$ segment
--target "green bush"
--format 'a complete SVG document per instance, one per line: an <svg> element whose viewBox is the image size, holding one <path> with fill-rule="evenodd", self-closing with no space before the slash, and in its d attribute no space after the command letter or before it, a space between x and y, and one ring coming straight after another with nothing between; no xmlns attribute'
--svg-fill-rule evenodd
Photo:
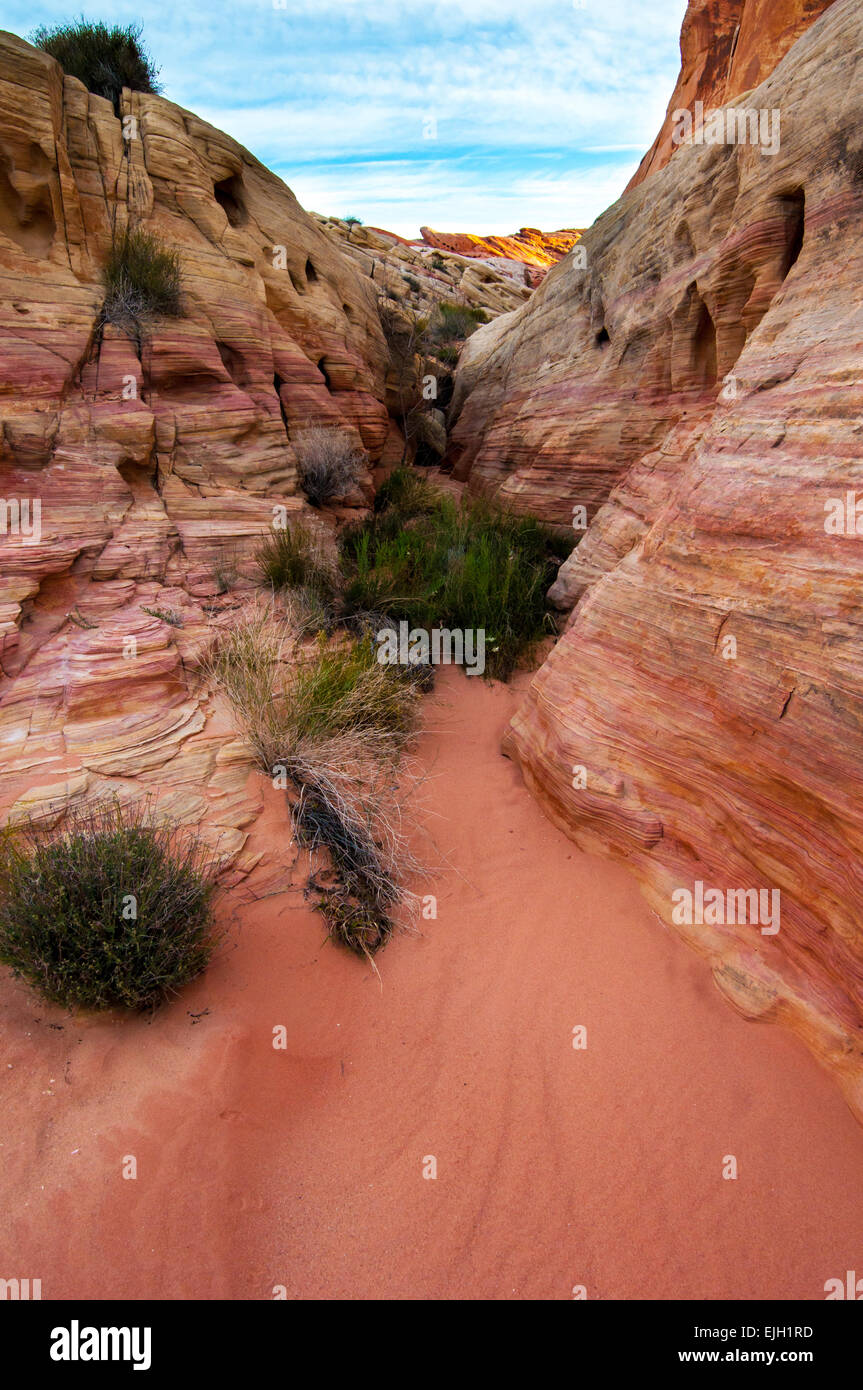
<svg viewBox="0 0 863 1390"><path fill-rule="evenodd" d="M81 80L90 91L110 100L118 114L120 97L124 86L136 91L156 94L161 90L156 80L158 72L141 40L141 25L107 26L103 23L86 21L83 16L77 21L49 27L42 25L32 33L31 41L59 62L65 73Z"/></svg>
<svg viewBox="0 0 863 1390"><path fill-rule="evenodd" d="M156 233L142 229L127 229L115 235L103 271L103 279L106 293L102 313L103 321L121 324L137 323L151 315L174 317L181 315L181 267L177 252L165 246Z"/></svg>
<svg viewBox="0 0 863 1390"><path fill-rule="evenodd" d="M482 309L445 300L442 300L436 307L429 330L432 339L439 342L450 342L454 340L464 340L474 332L479 326L488 322L488 315Z"/></svg>
<svg viewBox="0 0 863 1390"><path fill-rule="evenodd" d="M208 965L212 951L212 883L205 851L192 837L181 838L168 823L156 823L144 807L125 812L115 805L72 813L63 832L53 835L33 824L5 830L0 838L0 960L47 999L69 1008L147 1010L174 995Z"/></svg>
<svg viewBox="0 0 863 1390"><path fill-rule="evenodd" d="M300 589L308 591L323 602L329 601L333 595L334 576L332 568L326 561L316 534L301 522L296 522L292 526L272 531L263 541L255 557L256 566L260 577L275 590Z"/></svg>
<svg viewBox="0 0 863 1390"><path fill-rule="evenodd" d="M386 491L373 518L343 535L344 602L347 613L373 612L429 630L438 627L485 630L486 674L506 679L542 635L554 629L544 597L560 563L571 550L571 538L529 516L512 513L484 499L466 498L460 503L413 478L410 470L397 470L384 486Z"/></svg>

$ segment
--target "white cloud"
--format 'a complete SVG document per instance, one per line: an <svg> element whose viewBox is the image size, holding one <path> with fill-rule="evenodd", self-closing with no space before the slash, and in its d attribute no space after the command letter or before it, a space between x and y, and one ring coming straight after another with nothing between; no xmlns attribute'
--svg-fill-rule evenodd
<svg viewBox="0 0 863 1390"><path fill-rule="evenodd" d="M411 236L424 221L448 230L506 231L525 223L549 227L588 224L620 191L659 127L678 67L678 33L687 0L648 4L627 0L476 0L287 0L283 10L268 0L192 0L166 7L163 0L112 0L108 22L143 22L145 39L161 70L166 95L233 135L288 180L302 203L330 213L348 211ZM5 0L6 24L20 32L69 17L68 0ZM437 139L423 140L423 119L436 118Z"/></svg>

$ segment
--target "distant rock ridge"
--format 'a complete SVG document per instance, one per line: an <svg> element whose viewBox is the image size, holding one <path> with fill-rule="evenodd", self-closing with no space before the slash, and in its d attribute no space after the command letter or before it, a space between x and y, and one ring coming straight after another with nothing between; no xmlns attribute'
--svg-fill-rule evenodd
<svg viewBox="0 0 863 1390"><path fill-rule="evenodd" d="M582 234L582 229L564 229L552 232L546 232L526 227L511 235L499 236L482 236L466 233L445 233L423 226L420 230L423 242L433 248L468 257L492 261L501 260L523 264L535 273L526 280L534 287L539 283L545 271L565 256Z"/></svg>

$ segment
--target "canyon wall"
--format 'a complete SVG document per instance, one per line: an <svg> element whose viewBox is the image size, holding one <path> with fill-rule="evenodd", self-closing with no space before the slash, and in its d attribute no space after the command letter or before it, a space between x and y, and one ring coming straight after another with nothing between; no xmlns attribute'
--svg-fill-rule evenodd
<svg viewBox="0 0 863 1390"><path fill-rule="evenodd" d="M681 69L661 130L628 186L633 187L667 164L675 149L672 137L674 111L684 108L692 109L696 100L711 108L728 103L764 80L799 37L834 0L690 0L680 33Z"/></svg>
<svg viewBox="0 0 863 1390"><path fill-rule="evenodd" d="M718 987L749 1017L786 1020L836 1073L852 1106L863 1116L863 520L854 489L863 497L863 11L856 0L836 0L742 105L781 112L781 147L774 154L742 142L680 147L671 164L629 191L586 232L577 251L554 268L528 304L476 333L464 350L452 409L456 468L474 486L560 522L589 524L552 594L572 616L507 734L506 745L551 817L584 847L613 852L633 866L658 914L709 960ZM719 890L779 890L781 922L682 921L676 892L699 882Z"/></svg>
<svg viewBox="0 0 863 1390"><path fill-rule="evenodd" d="M387 358L372 282L300 206L283 183L228 137L162 97L125 92L119 114L44 54L10 34L0 35L0 784L0 810L42 810L86 794L172 787L175 811L189 818L206 814L227 847L237 849L253 809L243 791L249 767L228 729L213 719L191 671L216 617L277 508L297 512L295 444L298 430L312 424L338 425L376 461L392 428L385 405ZM156 230L181 255L184 315L154 320L140 336L100 322L101 270L113 233L128 224Z"/></svg>

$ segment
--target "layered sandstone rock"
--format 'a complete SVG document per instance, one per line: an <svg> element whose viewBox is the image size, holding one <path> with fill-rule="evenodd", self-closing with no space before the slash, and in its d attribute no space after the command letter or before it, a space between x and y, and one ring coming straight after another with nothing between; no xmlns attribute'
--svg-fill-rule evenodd
<svg viewBox="0 0 863 1390"><path fill-rule="evenodd" d="M449 254L433 259L429 248L378 228L350 224L342 219L314 215L330 234L337 238L342 251L352 258L373 281L378 292L406 304L420 313L427 313L442 300L455 300L483 309L490 318L517 307L529 297L530 289L522 274L520 283L515 283L509 269L516 263L507 261L504 268L465 255Z"/></svg>
<svg viewBox="0 0 863 1390"><path fill-rule="evenodd" d="M689 0L681 31L681 70L661 130L627 187L634 187L667 164L675 149L673 112L683 109L693 110L698 100L707 108L719 107L758 85L768 76L800 36L834 0Z"/></svg>
<svg viewBox="0 0 863 1390"><path fill-rule="evenodd" d="M781 150L772 157L747 144L681 148L669 166L626 194L585 235L586 270L564 260L525 307L479 331L467 346L455 406L463 475L557 521L584 505L592 524L554 587L558 603L575 611L508 734L507 745L552 817L580 843L625 857L641 877L656 911L710 960L718 986L750 1017L786 1019L836 1071L855 1110L863 1115L863 704L860 693L863 670L863 504L859 536L845 521L848 493L863 495L863 145L861 115L863 13L855 0L836 0L747 101L782 113ZM779 890L780 930L762 932L765 923L673 922L674 890L698 883L721 890Z"/></svg>
<svg viewBox="0 0 863 1390"><path fill-rule="evenodd" d="M12 35L0 35L0 660L0 810L37 808L69 796L171 786L177 809L221 828L227 848L237 848L253 802L242 793L248 774L227 727L219 727L190 671L208 636L208 623L273 518L297 510L295 444L299 431L317 423L343 428L374 464L389 435L385 388L387 357L372 284L300 207L286 186L231 139L163 98L125 91L120 115L45 55ZM153 321L139 334L100 324L101 269L114 229L131 225L155 230L181 254L184 316Z"/></svg>
<svg viewBox="0 0 863 1390"><path fill-rule="evenodd" d="M482 236L466 233L444 233L425 226L420 229L423 241L430 247L462 256L494 261L499 260L518 263L543 271L555 264L568 253L581 235L582 229L564 229L553 232L543 232L534 228L522 228L515 234L503 236Z"/></svg>

